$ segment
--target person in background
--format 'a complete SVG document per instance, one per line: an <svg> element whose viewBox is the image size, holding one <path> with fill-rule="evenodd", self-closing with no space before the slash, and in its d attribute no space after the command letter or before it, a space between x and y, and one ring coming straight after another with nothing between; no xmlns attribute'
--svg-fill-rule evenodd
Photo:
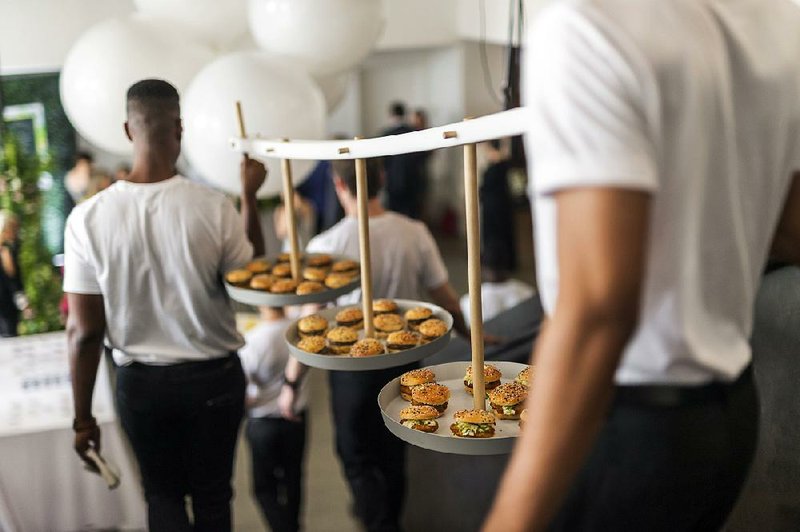
<svg viewBox="0 0 800 532"><path fill-rule="evenodd" d="M337 200L333 184L331 162L327 161L319 161L315 167L303 183L296 187L296 191L305 199L312 204L316 213L316 221L313 234L317 234L331 227L343 217L343 212Z"/></svg>
<svg viewBox="0 0 800 532"><path fill-rule="evenodd" d="M113 181L122 181L126 180L131 170L129 165L125 163L118 165L115 171Z"/></svg>
<svg viewBox="0 0 800 532"><path fill-rule="evenodd" d="M64 178L64 185L67 192L67 196L65 200L66 207L65 212L69 213L73 208L85 198L93 173L93 165L94 157L88 152L84 151L80 151L76 154L74 167L68 171Z"/></svg>
<svg viewBox="0 0 800 532"><path fill-rule="evenodd" d="M18 260L18 243L19 223L15 214L7 210L0 210L0 337L17 337L23 286Z"/></svg>
<svg viewBox="0 0 800 532"><path fill-rule="evenodd" d="M134 162L130 176L77 206L69 216L65 236L64 290L68 295L67 333L74 403L74 449L91 468L90 449L100 451L100 431L92 412L92 397L102 345L112 350L117 369L116 403L118 414L138 461L147 505L149 530L153 532L225 532L231 530L231 479L237 438L244 411L245 381L237 351L243 344L221 277L229 270L244 266L254 255L265 252L255 197L267 174L263 165L244 156L241 165L241 216L227 196L178 175L175 166L180 153L182 134L178 90L164 80L146 79L128 88L126 133L133 144ZM187 513L187 496L191 501L193 523Z"/></svg>
<svg viewBox="0 0 800 532"><path fill-rule="evenodd" d="M295 215L299 249L303 250L305 246L316 233L314 231L316 226L317 214L311 203L305 199L302 195L295 193L294 198ZM288 237L288 229L286 223L285 205L281 204L277 206L273 212L273 222L276 236L282 243L282 249L286 251L290 250L290 245Z"/></svg>
<svg viewBox="0 0 800 532"><path fill-rule="evenodd" d="M426 202L430 189L430 178L429 167L430 161L433 151L425 151L414 154L417 158L419 177L419 185L417 190L416 199L417 204L415 208L418 213L420 218L426 219L426 209L428 206ZM411 122L411 126L414 131L426 130L429 126L428 112L422 108L418 108L412 113Z"/></svg>
<svg viewBox="0 0 800 532"><path fill-rule="evenodd" d="M502 260L496 260L501 255L493 253L491 247L482 254L481 267L482 282L481 286L482 306L482 319L486 322L535 295L536 291L533 287L519 280L511 278ZM459 302L466 322L471 323L469 294L464 294Z"/></svg>
<svg viewBox="0 0 800 532"><path fill-rule="evenodd" d="M334 371L329 373L336 446L354 501L355 515L369 532L390 532L400 530L400 518L405 496L405 444L385 428L375 399L386 382L417 366L413 365L377 371ZM383 208L378 197L383 184L380 160L367 159L368 205L374 298L430 299L453 315L455 329L462 334L469 334L458 304L458 299L448 280L448 273L434 239L424 224ZM346 214L345 218L330 229L312 239L307 248L307 253L324 253L359 257L355 166L352 160L333 160L335 190ZM291 415L296 410L294 386L303 378L305 368L293 358L286 367L286 380L279 401L285 416ZM338 305L357 305L362 294L358 290L338 300Z"/></svg>
<svg viewBox="0 0 800 532"><path fill-rule="evenodd" d="M248 417L245 432L251 450L253 492L271 530L275 532L297 532L301 527L300 523L303 477L303 465L307 426L308 387L306 382L297 385L294 412L282 413L279 407L278 398L284 384L285 369L290 356L284 335L291 322L282 308L260 307L262 322L245 335L245 345L239 352L248 385L246 399Z"/></svg>
<svg viewBox="0 0 800 532"><path fill-rule="evenodd" d="M526 53L528 152L534 154L530 181L536 228L538 286L548 318L535 346L536 382L528 399L528 415L484 530L491 532L532 531L717 531L723 529L748 474L759 434L759 401L751 364L755 298L768 257L800 265L800 8L787 0L692 1L682 2L555 1L542 11L531 31Z"/></svg>
<svg viewBox="0 0 800 532"><path fill-rule="evenodd" d="M479 192L480 198L480 214L482 249L482 256L491 255L488 259L496 268L508 274L516 269L517 263L514 205L508 181L509 163L499 139L495 139L482 144L488 164L483 174Z"/></svg>
<svg viewBox="0 0 800 532"><path fill-rule="evenodd" d="M411 218L419 218L419 197L418 192L420 185L420 163L418 154L411 153L384 157L383 161L386 178L387 208L392 211L405 215ZM404 134L414 131L406 120L406 107L404 103L398 101L391 104L389 112L391 124L380 134L383 136Z"/></svg>

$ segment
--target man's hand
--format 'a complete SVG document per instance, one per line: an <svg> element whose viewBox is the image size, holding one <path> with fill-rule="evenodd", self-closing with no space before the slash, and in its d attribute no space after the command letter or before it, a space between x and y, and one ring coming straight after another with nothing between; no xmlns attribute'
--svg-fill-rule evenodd
<svg viewBox="0 0 800 532"><path fill-rule="evenodd" d="M242 194L243 198L255 198L258 189L262 186L265 181L267 173L265 166L260 162L250 158L245 154L243 157L240 168L242 187Z"/></svg>
<svg viewBox="0 0 800 532"><path fill-rule="evenodd" d="M90 470L94 472L99 472L93 461L86 456L87 450L92 449L99 453L101 446L101 432L95 420L92 419L84 423L76 423L74 430L75 434L74 441L74 449Z"/></svg>
<svg viewBox="0 0 800 532"><path fill-rule="evenodd" d="M296 415L295 410L296 393L294 389L286 383L282 388L278 398L278 404L282 417L290 421L299 422L300 418Z"/></svg>

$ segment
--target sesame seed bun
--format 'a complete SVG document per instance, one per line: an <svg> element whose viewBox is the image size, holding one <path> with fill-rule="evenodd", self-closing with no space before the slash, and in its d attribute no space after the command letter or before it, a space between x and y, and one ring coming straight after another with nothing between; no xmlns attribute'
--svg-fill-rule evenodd
<svg viewBox="0 0 800 532"><path fill-rule="evenodd" d="M491 404L501 406L512 406L522 403L527 397L528 393L527 388L516 382L508 382L500 385L489 393L489 399Z"/></svg>
<svg viewBox="0 0 800 532"><path fill-rule="evenodd" d="M301 337L306 336L320 336L324 335L328 327L328 321L319 315L315 314L300 319L298 322L298 332Z"/></svg>
<svg viewBox="0 0 800 532"><path fill-rule="evenodd" d="M292 273L291 270L291 266L287 263L279 263L274 266L272 270L273 277L282 278L290 278Z"/></svg>
<svg viewBox="0 0 800 532"><path fill-rule="evenodd" d="M245 269L239 269L230 271L226 274L225 278L228 283L235 286L247 286L249 282L253 276L252 272Z"/></svg>
<svg viewBox="0 0 800 532"><path fill-rule="evenodd" d="M338 354L349 354L351 347L355 344L358 339L358 334L352 329L348 327L335 327L328 332L326 336L328 343L330 349Z"/></svg>
<svg viewBox="0 0 800 532"><path fill-rule="evenodd" d="M450 426L451 432L455 435L460 437L479 438L486 438L494 436L495 430L495 419L493 414L484 410L461 410L454 414L454 423ZM473 426L485 429L484 431L466 432L458 423L467 423Z"/></svg>
<svg viewBox="0 0 800 532"><path fill-rule="evenodd" d="M365 338L360 340L353 345L350 351L351 356L356 357L364 357L378 355L384 353L384 348L380 341L372 338Z"/></svg>
<svg viewBox="0 0 800 532"><path fill-rule="evenodd" d="M432 406L442 413L446 410L450 395L450 391L448 387L444 385L433 383L427 383L412 387L412 404L417 405L428 405Z"/></svg>
<svg viewBox="0 0 800 532"><path fill-rule="evenodd" d="M278 279L273 282L270 290L272 293L281 294L285 294L290 293L295 291L298 285L296 281L292 279Z"/></svg>
<svg viewBox="0 0 800 532"><path fill-rule="evenodd" d="M298 348L304 351L315 354L322 354L326 351L326 347L325 340L322 336L310 336L301 339L297 345Z"/></svg>
<svg viewBox="0 0 800 532"><path fill-rule="evenodd" d="M393 300L387 299L379 299L374 301L373 302L373 314L377 316L382 314L395 313L397 312L398 308L397 304Z"/></svg>
<svg viewBox="0 0 800 532"><path fill-rule="evenodd" d="M269 291L271 288L274 280L272 276L268 274L258 274L253 277L250 281L249 285L251 289L258 290Z"/></svg>
<svg viewBox="0 0 800 532"><path fill-rule="evenodd" d="M484 364L484 378L486 383L491 382L498 381L502 378L502 373L493 365L489 364ZM472 365L468 365L466 372L465 379L471 379L473 374Z"/></svg>
<svg viewBox="0 0 800 532"><path fill-rule="evenodd" d="M325 279L325 285L329 288L333 289L340 288L352 282L354 276L347 274L333 273L328 275Z"/></svg>
<svg viewBox="0 0 800 532"><path fill-rule="evenodd" d="M355 261L351 260L341 260L333 263L332 268L332 272L337 273L346 273L355 274L359 269L359 263Z"/></svg>
<svg viewBox="0 0 800 532"><path fill-rule="evenodd" d="M304 295L321 292L325 290L325 287L321 283L312 281L304 281L297 286L296 293L298 295Z"/></svg>
<svg viewBox="0 0 800 532"><path fill-rule="evenodd" d="M405 312L405 318L407 321L410 329L417 330L421 323L431 318L433 314L430 308L424 307L415 307Z"/></svg>
<svg viewBox="0 0 800 532"><path fill-rule="evenodd" d="M387 349L388 352L396 352L416 347L419 343L420 339L416 333L405 331L399 331L388 334L386 339Z"/></svg>
<svg viewBox="0 0 800 532"><path fill-rule="evenodd" d="M324 269L311 267L303 269L303 278L309 281L324 282L328 272Z"/></svg>
<svg viewBox="0 0 800 532"><path fill-rule="evenodd" d="M433 371L426 368L416 369L405 373L401 376L399 381L400 389L400 394L402 399L410 402L412 401L412 395L413 387L426 383L435 382L436 377Z"/></svg>
<svg viewBox="0 0 800 532"><path fill-rule="evenodd" d="M522 385L526 387L530 387L530 381L533 375L533 369L530 365L524 369L516 376L515 381Z"/></svg>
<svg viewBox="0 0 800 532"><path fill-rule="evenodd" d="M405 323L399 315L395 314L380 314L382 315L375 316L373 321L378 337L382 338L386 338L389 333L400 331L404 328Z"/></svg>
<svg viewBox="0 0 800 532"><path fill-rule="evenodd" d="M448 328L445 322L439 319L433 318L425 321L420 324L418 329L424 340L431 341L444 335L448 332Z"/></svg>
<svg viewBox="0 0 800 532"><path fill-rule="evenodd" d="M335 318L338 326L349 327L357 329L363 328L363 314L361 310L355 307L351 307L340 311L336 314Z"/></svg>
<svg viewBox="0 0 800 532"><path fill-rule="evenodd" d="M247 264L245 268L249 271L254 274L259 274L268 273L270 269L271 265L269 262L263 259L257 259Z"/></svg>
<svg viewBox="0 0 800 532"><path fill-rule="evenodd" d="M425 405L419 406L410 406L403 408L400 412L400 420L419 420L434 419L440 416L438 412L435 408Z"/></svg>
<svg viewBox="0 0 800 532"><path fill-rule="evenodd" d="M332 256L325 254L319 254L315 255L312 255L307 258L306 262L308 266L320 268L329 266L332 262Z"/></svg>

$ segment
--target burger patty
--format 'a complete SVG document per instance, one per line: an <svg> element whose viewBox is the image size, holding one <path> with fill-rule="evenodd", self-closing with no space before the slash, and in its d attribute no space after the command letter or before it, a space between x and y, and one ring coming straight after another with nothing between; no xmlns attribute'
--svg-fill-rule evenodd
<svg viewBox="0 0 800 532"><path fill-rule="evenodd" d="M432 404L415 401L412 400L412 405L417 406L433 406L439 413L443 413L447 408L449 402L445 402L439 405Z"/></svg>
<svg viewBox="0 0 800 532"><path fill-rule="evenodd" d="M323 328L322 329L306 330L307 331L302 330L298 330L301 335L312 336L319 336L323 334L323 332L327 329Z"/></svg>
<svg viewBox="0 0 800 532"><path fill-rule="evenodd" d="M359 324L362 323L363 319L357 319L359 320L355 320L345 321L337 320L337 325L345 327L351 327Z"/></svg>
<svg viewBox="0 0 800 532"><path fill-rule="evenodd" d="M488 391L498 387L501 383L500 379L496 381L489 382L485 382L485 391ZM464 380L464 384L467 388L472 389L473 389L473 383L466 380Z"/></svg>
<svg viewBox="0 0 800 532"><path fill-rule="evenodd" d="M504 415L512 415L512 414L508 414L504 412L504 408L508 408L509 407L513 408L513 416L520 414L523 409L523 403L519 403L515 405L508 405L505 407L500 405L496 405L490 402L492 409L499 414Z"/></svg>
<svg viewBox="0 0 800 532"><path fill-rule="evenodd" d="M355 344L355 341L349 342L338 342L329 340L330 345L334 346L341 347L351 346Z"/></svg>
<svg viewBox="0 0 800 532"><path fill-rule="evenodd" d="M415 347L414 345L398 344L387 344L387 348L389 349L396 350L403 350Z"/></svg>

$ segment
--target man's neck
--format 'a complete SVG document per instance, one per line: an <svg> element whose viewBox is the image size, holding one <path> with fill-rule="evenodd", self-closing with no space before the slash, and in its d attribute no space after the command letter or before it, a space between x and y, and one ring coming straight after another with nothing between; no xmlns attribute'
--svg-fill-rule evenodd
<svg viewBox="0 0 800 532"><path fill-rule="evenodd" d="M154 183L166 180L176 175L175 162L169 158L150 157L143 155L135 158L132 169L127 178L127 181L138 183Z"/></svg>
<svg viewBox="0 0 800 532"><path fill-rule="evenodd" d="M379 198L376 197L369 200L368 203L368 216L373 217L381 215L386 212L380 202ZM347 216L357 217L358 211L357 205L357 201L355 199L347 205L346 212Z"/></svg>

